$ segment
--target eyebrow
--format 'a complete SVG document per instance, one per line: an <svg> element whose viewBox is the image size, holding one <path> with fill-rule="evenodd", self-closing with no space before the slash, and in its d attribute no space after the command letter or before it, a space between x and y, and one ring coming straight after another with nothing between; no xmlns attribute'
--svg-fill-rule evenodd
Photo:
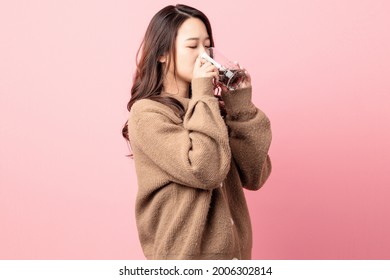
<svg viewBox="0 0 390 280"><path fill-rule="evenodd" d="M200 40L200 38L196 37L192 37L187 39L184 41L196 40ZM210 40L210 37L206 37L205 40Z"/></svg>

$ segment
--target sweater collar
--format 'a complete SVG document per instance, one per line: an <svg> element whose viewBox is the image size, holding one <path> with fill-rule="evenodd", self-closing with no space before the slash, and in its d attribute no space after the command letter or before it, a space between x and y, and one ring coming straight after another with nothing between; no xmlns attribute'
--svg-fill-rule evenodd
<svg viewBox="0 0 390 280"><path fill-rule="evenodd" d="M190 98L188 98L182 97L178 95L165 92L161 92L160 96L168 96L174 98L180 102L183 106L185 110L186 111L187 111L189 100L190 102Z"/></svg>

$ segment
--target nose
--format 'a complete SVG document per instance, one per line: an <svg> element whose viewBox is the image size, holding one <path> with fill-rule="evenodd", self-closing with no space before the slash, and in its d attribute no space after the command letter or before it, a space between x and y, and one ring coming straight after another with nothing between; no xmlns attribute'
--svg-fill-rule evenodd
<svg viewBox="0 0 390 280"><path fill-rule="evenodd" d="M200 56L203 52L207 52L205 47L201 46L203 47L200 47L199 54Z"/></svg>
<svg viewBox="0 0 390 280"><path fill-rule="evenodd" d="M199 55L200 55L204 52L206 52L209 56L210 54L209 49L203 46L200 48L200 52Z"/></svg>

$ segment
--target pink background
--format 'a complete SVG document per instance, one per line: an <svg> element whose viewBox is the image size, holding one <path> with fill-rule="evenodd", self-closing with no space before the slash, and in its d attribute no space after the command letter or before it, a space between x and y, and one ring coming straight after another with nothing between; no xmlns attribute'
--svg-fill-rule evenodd
<svg viewBox="0 0 390 280"><path fill-rule="evenodd" d="M253 78L254 102L266 112L272 121L273 141L270 152L273 162L273 172L267 184L258 192L246 192L253 222L254 240L253 257L257 259L390 259L390 147L390 78L390 3L385 0L364 0L238 1L203 0L199 1L182 1L203 10L212 22L217 47L227 56L237 60L249 70ZM1 1L0 9L0 259L144 259L137 238L134 216L134 200L137 187L133 162L124 156L129 152L120 134L122 125L127 117L126 105L134 69L135 54L150 19L162 7L176 2L160 1L91 1Z"/></svg>

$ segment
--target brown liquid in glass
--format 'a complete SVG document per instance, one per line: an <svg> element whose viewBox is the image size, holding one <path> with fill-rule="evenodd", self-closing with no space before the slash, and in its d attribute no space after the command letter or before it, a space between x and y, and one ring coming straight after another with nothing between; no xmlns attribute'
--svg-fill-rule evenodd
<svg viewBox="0 0 390 280"><path fill-rule="evenodd" d="M228 70L222 71L224 70L219 70L219 83L221 83L228 87L231 91L232 90L236 89L239 85L239 84L245 80L245 74L242 70L238 70L230 69ZM229 71L233 73L230 76L225 74Z"/></svg>

